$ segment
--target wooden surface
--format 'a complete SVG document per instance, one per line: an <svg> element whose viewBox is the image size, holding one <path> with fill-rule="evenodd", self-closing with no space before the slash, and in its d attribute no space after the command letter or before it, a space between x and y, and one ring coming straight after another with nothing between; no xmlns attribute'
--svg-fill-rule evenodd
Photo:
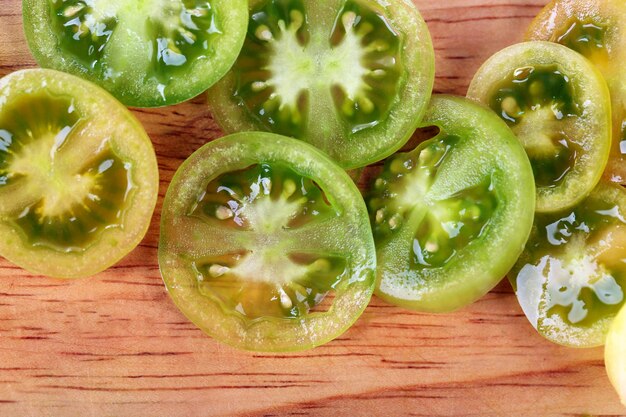
<svg viewBox="0 0 626 417"><path fill-rule="evenodd" d="M157 254L159 208L143 245L114 268L91 279L67 282L33 276L0 260L0 416L128 416L289 415L296 416L325 415L489 416L626 415L604 372L602 349L575 350L554 346L537 335L525 319L506 281L476 304L454 314L437 316L413 313L387 305L375 298L357 324L337 341L303 354L270 355L239 352L213 341L187 321L169 299L158 273ZM431 29L437 54L436 92L464 94L474 72L488 56L505 46L520 40L527 24L547 0L416 0ZM200 97L189 103L164 109L136 111L154 142L162 176L159 205L176 167L203 143L221 135ZM0 0L0 76L34 64L23 38L19 0Z"/></svg>

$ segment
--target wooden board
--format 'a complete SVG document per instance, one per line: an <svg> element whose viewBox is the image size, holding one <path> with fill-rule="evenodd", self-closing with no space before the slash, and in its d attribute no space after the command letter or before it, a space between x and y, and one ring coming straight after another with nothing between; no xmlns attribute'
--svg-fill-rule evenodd
<svg viewBox="0 0 626 417"><path fill-rule="evenodd" d="M275 355L240 352L215 342L191 325L171 302L160 279L157 263L159 208L165 190L177 166L202 144L221 135L201 97L190 102L166 109L135 111L154 141L162 177L159 204L149 232L141 246L117 266L91 279L65 282L30 275L4 261L0 261L0 416L237 416L329 415L492 416L626 415L604 372L602 349L576 350L554 346L537 335L525 319L507 282L503 283L477 303L455 314L437 315L418 314L390 306L375 298L357 324L338 340L306 353ZM547 0L415 0L431 28L437 55L436 92L463 95L475 70L490 54L521 39L524 29ZM0 0L0 75L35 66L22 35L20 0Z"/></svg>

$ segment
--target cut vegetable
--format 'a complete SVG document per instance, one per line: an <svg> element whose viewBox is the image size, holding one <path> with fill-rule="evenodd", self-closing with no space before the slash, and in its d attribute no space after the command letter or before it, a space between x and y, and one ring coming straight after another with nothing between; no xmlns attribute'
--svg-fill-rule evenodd
<svg viewBox="0 0 626 417"><path fill-rule="evenodd" d="M601 71L608 83L612 101L613 125L613 143L609 160L604 177L617 183L626 184L626 69L623 64L626 59L626 3L622 0L556 0L549 3L536 18L530 26L527 35L528 39L556 42L568 47L584 55Z"/></svg>
<svg viewBox="0 0 626 417"><path fill-rule="evenodd" d="M140 124L120 103L99 87L66 74L48 70L28 70L14 73L0 80L0 233L4 237L0 242L0 255L30 271L55 277L72 278L93 275L114 264L134 248L145 235L155 206L158 188L158 169L152 144Z"/></svg>
<svg viewBox="0 0 626 417"><path fill-rule="evenodd" d="M252 0L250 6L251 10L248 34L241 53L231 72L209 92L209 99L217 120L227 132L263 130L294 137L308 142L323 150L347 169L360 167L384 158L400 148L412 134L425 110L432 88L434 77L434 52L426 25L413 4L406 1L340 0L307 1L301 0Z"/></svg>
<svg viewBox="0 0 626 417"><path fill-rule="evenodd" d="M409 153L395 155L386 162L384 172L374 182L367 199L378 254L378 276L377 295L393 304L420 311L445 312L460 308L478 299L494 287L513 265L523 248L531 228L534 211L534 184L530 163L522 147L507 126L491 111L466 99L435 95L424 120L424 124L438 126L440 133Z"/></svg>
<svg viewBox="0 0 626 417"><path fill-rule="evenodd" d="M567 48L557 44L546 42L528 42L509 47L495 54L479 69L470 86L468 96L490 106L511 128L524 146L531 160L537 187L537 212L553 212L572 207L589 195L600 179L607 163L611 144L611 109L608 88L600 73L583 57Z"/></svg>
<svg viewBox="0 0 626 417"><path fill-rule="evenodd" d="M162 275L171 296L183 313L199 327L216 339L242 349L269 351L287 351L307 349L324 343L342 334L360 315L367 305L373 291L375 264L374 245L363 200L349 176L319 151L299 141L267 133L243 133L220 139L204 146L181 166L168 190L163 210L159 258Z"/></svg>
<svg viewBox="0 0 626 417"><path fill-rule="evenodd" d="M247 2L243 0L149 0L143 1L119 0L23 0L24 26L29 45L37 61L41 66L64 71L83 77L102 86L127 105L141 107L165 106L187 100L203 92L221 78L233 65L244 39L248 20Z"/></svg>
<svg viewBox="0 0 626 417"><path fill-rule="evenodd" d="M572 209L552 214L537 215L531 236L524 252L509 276L521 306L532 325L545 337L552 342L572 347L591 347L603 345L611 322L624 303L624 292L626 284L626 192L621 187L601 182L591 195Z"/></svg>

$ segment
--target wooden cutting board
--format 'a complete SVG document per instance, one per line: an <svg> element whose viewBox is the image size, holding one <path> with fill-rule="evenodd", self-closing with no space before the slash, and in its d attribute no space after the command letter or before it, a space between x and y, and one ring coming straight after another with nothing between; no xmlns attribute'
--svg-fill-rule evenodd
<svg viewBox="0 0 626 417"><path fill-rule="evenodd" d="M602 349L577 350L554 346L537 335L524 317L507 281L472 306L450 315L419 314L392 307L375 298L356 325L336 341L305 353L273 355L241 352L217 343L188 322L170 300L160 278L157 262L158 223L161 201L172 175L181 162L204 143L222 135L205 106L203 96L190 102L162 109L134 111L153 140L159 160L161 179L160 200L149 232L141 246L118 265L94 278L68 282L33 276L0 259L0 416L234 416L386 415L437 416L539 416L626 415L605 374ZM436 92L464 95L474 72L488 56L508 45L520 41L527 24L548 0L415 0L431 30L437 55ZM35 65L22 34L20 0L0 0L0 76Z"/></svg>

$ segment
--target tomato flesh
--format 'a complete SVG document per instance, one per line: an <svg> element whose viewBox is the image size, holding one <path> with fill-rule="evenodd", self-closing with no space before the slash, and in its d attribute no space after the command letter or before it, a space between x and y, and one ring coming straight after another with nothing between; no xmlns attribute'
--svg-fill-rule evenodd
<svg viewBox="0 0 626 417"><path fill-rule="evenodd" d="M522 256L509 277L514 287L522 308L533 325L543 336L556 343L578 347L591 347L603 344L611 321L624 303L624 291L626 280L626 192L619 187L601 183L591 195L573 209L551 214L537 215L530 239Z"/></svg>
<svg viewBox="0 0 626 417"><path fill-rule="evenodd" d="M158 174L154 152L148 137L135 119L115 100L99 88L71 76L47 70L16 72L0 81L0 231L6 236L0 247L0 254L31 271L62 278L71 278L92 275L115 263L137 245L145 233L156 201Z"/></svg>
<svg viewBox="0 0 626 417"><path fill-rule="evenodd" d="M252 1L248 32L242 51L229 75L210 91L209 99L218 120L227 131L250 130L265 130L302 139L325 151L345 168L356 168L380 159L402 146L416 126L428 100L433 77L433 58L432 45L423 21L414 6L396 0L385 5L369 0L356 0L309 2L301 0ZM408 119L404 106L410 106L414 113Z"/></svg>
<svg viewBox="0 0 626 417"><path fill-rule="evenodd" d="M531 226L534 207L532 171L529 162L520 145L505 124L489 111L466 100L443 96L433 98L425 122L439 127L439 134L408 153L395 155L386 162L384 171L374 182L367 200L377 248L379 271L377 295L395 304L417 310L439 312L455 310L474 301L493 288L514 263L522 248Z"/></svg>
<svg viewBox="0 0 626 417"><path fill-rule="evenodd" d="M243 349L277 351L306 349L329 341L345 331L363 311L373 291L375 262L373 242L365 208L356 188L348 176L317 150L295 140L271 134L250 133L229 136L207 145L191 157L177 173L165 200L159 256L163 278L176 304L194 323L218 340Z"/></svg>
<svg viewBox="0 0 626 417"><path fill-rule="evenodd" d="M155 0L139 2L133 6L122 0L107 1L67 0L58 1L44 0L24 0L24 21L29 44L40 65L64 70L84 77L106 88L127 105L150 107L173 104L191 98L205 90L218 80L232 65L245 34L247 12L245 0L179 0L173 1Z"/></svg>

